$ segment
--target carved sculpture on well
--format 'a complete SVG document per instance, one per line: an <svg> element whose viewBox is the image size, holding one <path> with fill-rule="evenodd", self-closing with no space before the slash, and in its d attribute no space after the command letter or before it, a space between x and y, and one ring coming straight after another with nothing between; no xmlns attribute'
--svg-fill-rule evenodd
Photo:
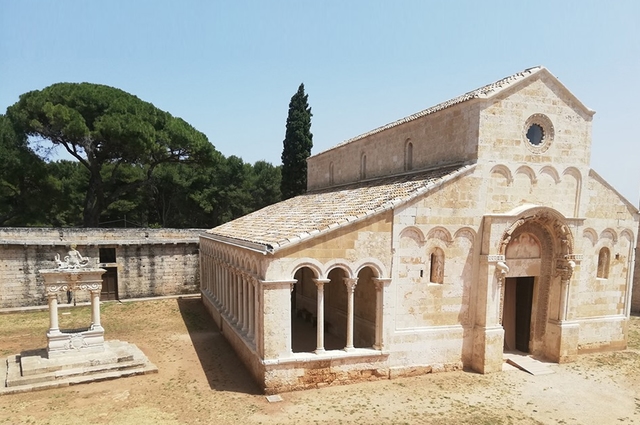
<svg viewBox="0 0 640 425"><path fill-rule="evenodd" d="M55 256L55 261L59 269L77 269L85 267L89 264L89 257L83 257L77 249L75 244L71 244L70 249L67 256L64 257L64 261L60 259L60 255L56 253Z"/></svg>

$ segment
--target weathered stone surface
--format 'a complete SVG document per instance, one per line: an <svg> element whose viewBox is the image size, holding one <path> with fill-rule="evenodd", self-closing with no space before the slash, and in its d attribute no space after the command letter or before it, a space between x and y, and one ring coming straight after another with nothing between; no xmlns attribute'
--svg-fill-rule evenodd
<svg viewBox="0 0 640 425"><path fill-rule="evenodd" d="M83 255L90 258L92 267L112 268L117 271L117 290L119 299L185 294L197 292L199 287L198 235L202 230L194 229L139 229L33 228L0 228L0 308L10 308L41 305L46 305L47 301L42 289L43 279L38 270L56 268L54 257L56 253L63 257L71 244L76 244ZM100 262L100 248L115 249L115 262ZM86 293L78 293L77 302L86 302L90 299ZM59 303L67 303L66 294L60 294Z"/></svg>
<svg viewBox="0 0 640 425"><path fill-rule="evenodd" d="M484 373L502 371L504 351L516 349L558 362L572 361L580 352L624 348L631 301L632 274L639 216L635 208L590 168L592 110L588 109L547 70L537 66L352 139L308 159L309 192L206 232L201 239L202 295L214 318L220 318L226 335L268 393L386 377L453 370L465 367Z"/></svg>

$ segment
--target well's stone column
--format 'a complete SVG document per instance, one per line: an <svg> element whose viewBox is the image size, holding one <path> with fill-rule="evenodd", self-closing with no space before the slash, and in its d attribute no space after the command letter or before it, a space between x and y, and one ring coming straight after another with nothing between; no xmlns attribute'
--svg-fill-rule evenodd
<svg viewBox="0 0 640 425"><path fill-rule="evenodd" d="M92 320L91 329L94 330L102 329L101 323L100 310L100 289L96 290L92 290L91 293Z"/></svg>
<svg viewBox="0 0 640 425"><path fill-rule="evenodd" d="M47 293L48 300L49 312L50 324L49 333L59 333L58 311L57 292Z"/></svg>

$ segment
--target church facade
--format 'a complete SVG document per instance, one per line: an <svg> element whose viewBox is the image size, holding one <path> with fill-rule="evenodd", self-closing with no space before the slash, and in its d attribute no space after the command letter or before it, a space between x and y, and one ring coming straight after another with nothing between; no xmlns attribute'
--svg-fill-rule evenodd
<svg viewBox="0 0 640 425"><path fill-rule="evenodd" d="M349 140L308 158L308 192L209 230L200 236L201 291L204 303L229 342L267 393L325 385L466 368L483 373L501 371L505 352L518 351L556 362L569 362L582 352L626 348L638 211L590 167L592 112L545 68L536 66Z"/></svg>

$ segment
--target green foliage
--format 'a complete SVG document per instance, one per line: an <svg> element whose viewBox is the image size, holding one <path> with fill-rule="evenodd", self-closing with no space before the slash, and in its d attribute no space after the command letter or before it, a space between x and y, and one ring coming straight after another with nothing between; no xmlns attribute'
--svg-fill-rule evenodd
<svg viewBox="0 0 640 425"><path fill-rule="evenodd" d="M19 101L7 110L7 116L0 115L0 206L0 226L102 226L109 227L134 226L192 228L213 227L280 200L280 168L261 160L252 165L235 156L226 158L214 149L205 136L183 121L121 90L101 85L62 83L22 95ZM46 163L30 147L46 141L66 149L77 161L62 160Z"/></svg>
<svg viewBox="0 0 640 425"><path fill-rule="evenodd" d="M7 116L24 135L48 140L55 145L63 146L90 173L83 208L83 226L98 226L102 212L124 196L128 196L150 182L158 165L173 162L205 162L211 159L215 150L204 135L185 122L122 90L102 85L83 83L58 83L41 90L33 91L23 94L18 102L7 110ZM121 204L111 207L118 211L129 208ZM127 165L134 166L136 172L131 174L129 169L123 170Z"/></svg>
<svg viewBox="0 0 640 425"><path fill-rule="evenodd" d="M281 188L282 198L287 199L305 193L307 188L307 165L306 160L310 156L312 147L311 118L312 116L311 109L308 104L308 95L305 94L304 88L304 84L300 84L298 90L292 97L289 106L289 110L286 125L286 132L283 144L281 178Z"/></svg>
<svg viewBox="0 0 640 425"><path fill-rule="evenodd" d="M40 212L42 207L50 196L51 182L46 176L45 163L29 148L26 137L15 130L9 119L5 115L0 115L0 168L0 226L38 225Z"/></svg>

